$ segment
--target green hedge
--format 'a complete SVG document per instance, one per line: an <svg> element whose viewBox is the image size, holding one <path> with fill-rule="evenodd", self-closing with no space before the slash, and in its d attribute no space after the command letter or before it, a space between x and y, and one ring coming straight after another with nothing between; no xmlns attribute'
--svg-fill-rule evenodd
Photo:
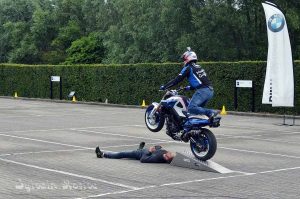
<svg viewBox="0 0 300 199"><path fill-rule="evenodd" d="M104 102L106 98L111 103L137 105L141 104L144 98L148 105L150 102L159 100L164 93L158 92L159 86L167 82L178 74L181 69L180 63L166 63L162 64L154 63L144 63L142 64L104 65L59 65L55 66L51 65L26 65L0 64L0 95L8 96L12 96L15 90L21 97L45 98L49 98L50 92L50 76L53 75L61 76L63 84L63 91L64 99L66 99L69 92L75 90L77 95L77 100ZM233 100L235 81L236 79L253 80L256 88L256 96L255 100L256 108L256 112L272 112L283 113L283 108L273 108L268 105L262 105L261 100L265 74L266 62L256 61L251 61L247 62L206 62L200 63L205 69L213 83L215 91L215 97L209 102L208 107L215 108L221 108L224 104L227 110L234 110ZM295 80L296 108L288 108L287 112L300 114L300 61L295 61ZM239 89L238 96L238 111L250 111L251 93L246 87L245 89ZM54 83L54 97L59 99L59 87L58 83ZM192 92L187 93L190 97Z"/></svg>

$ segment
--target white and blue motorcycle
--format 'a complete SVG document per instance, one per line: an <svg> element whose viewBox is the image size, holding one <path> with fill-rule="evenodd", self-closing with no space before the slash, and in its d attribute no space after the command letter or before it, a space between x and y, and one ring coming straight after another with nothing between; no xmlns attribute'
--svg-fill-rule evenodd
<svg viewBox="0 0 300 199"><path fill-rule="evenodd" d="M214 134L208 129L204 126L215 127L219 127L220 123L221 117L208 118L208 117L201 115L189 115L187 112L187 108L189 103L189 99L185 96L179 95L178 93L183 90L186 90L184 88L180 88L176 90L167 90L160 103L154 102L146 109L145 116L145 122L148 129L153 132L157 132L161 130L166 122L166 134L176 141L183 141L187 142L190 141L191 150L195 157L200 160L205 161L213 157L216 151L217 147L217 142ZM184 140L182 134L188 133L186 137Z"/></svg>

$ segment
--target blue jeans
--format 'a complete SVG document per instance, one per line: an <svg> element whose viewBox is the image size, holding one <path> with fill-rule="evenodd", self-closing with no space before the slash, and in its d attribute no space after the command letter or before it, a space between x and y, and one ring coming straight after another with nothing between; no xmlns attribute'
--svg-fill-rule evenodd
<svg viewBox="0 0 300 199"><path fill-rule="evenodd" d="M105 158L115 159L119 159L126 158L140 160L143 154L148 152L147 148L142 150L125 151L121 152L105 152L104 155Z"/></svg>
<svg viewBox="0 0 300 199"><path fill-rule="evenodd" d="M188 107L188 112L192 114L199 115L204 115L209 116L212 112L212 110L204 108L203 108L207 103L213 96L214 93L212 89L205 87L206 88L201 88L196 91L192 97L192 98Z"/></svg>

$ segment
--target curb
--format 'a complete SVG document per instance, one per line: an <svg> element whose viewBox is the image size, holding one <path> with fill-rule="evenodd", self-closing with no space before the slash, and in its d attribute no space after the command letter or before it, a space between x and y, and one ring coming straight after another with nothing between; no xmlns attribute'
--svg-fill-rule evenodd
<svg viewBox="0 0 300 199"><path fill-rule="evenodd" d="M129 108L142 109L147 108L145 107L134 105L114 104L109 104L97 102L79 101L74 102L66 100L49 99L41 98L32 98L20 97L16 98L7 96L0 96L0 98L9 99L21 100L34 101L40 101L49 102L60 103L77 104L94 105L112 107ZM229 111L225 111L230 115L249 116L262 117L279 118L283 118L284 116L284 115L273 114L269 113L261 113L245 112ZM300 119L300 116L286 115L285 116L286 118L291 118L291 119L295 118L296 119Z"/></svg>
<svg viewBox="0 0 300 199"><path fill-rule="evenodd" d="M0 98L7 99L23 100L28 101L38 101L49 102L60 103L77 104L95 105L102 106L114 107L127 108L136 108L143 109L143 107L142 106L132 105L114 104L107 103L109 104L98 102L94 102L82 101L78 101L74 102L66 100L51 99L39 98L35 98L17 97L17 98L6 96L0 96Z"/></svg>
<svg viewBox="0 0 300 199"><path fill-rule="evenodd" d="M241 112L231 111L227 111L228 114L231 115L248 116L258 117L262 117L279 118L283 118L284 116L288 119L294 119L292 118L299 119L300 119L300 116L294 115L283 115L267 113L262 113L246 112Z"/></svg>

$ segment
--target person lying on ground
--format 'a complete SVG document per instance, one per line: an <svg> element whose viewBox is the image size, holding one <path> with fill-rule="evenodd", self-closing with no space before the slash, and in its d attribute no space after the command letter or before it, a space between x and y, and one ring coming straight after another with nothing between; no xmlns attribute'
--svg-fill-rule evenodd
<svg viewBox="0 0 300 199"><path fill-rule="evenodd" d="M159 145L150 147L149 149L143 149L145 145L145 142L141 142L139 148L135 150L130 151L112 152L102 152L98 146L95 151L97 158L121 159L125 158L130 159L140 160L140 162L145 163L169 163L172 161L176 154L170 151L165 150L160 146Z"/></svg>

